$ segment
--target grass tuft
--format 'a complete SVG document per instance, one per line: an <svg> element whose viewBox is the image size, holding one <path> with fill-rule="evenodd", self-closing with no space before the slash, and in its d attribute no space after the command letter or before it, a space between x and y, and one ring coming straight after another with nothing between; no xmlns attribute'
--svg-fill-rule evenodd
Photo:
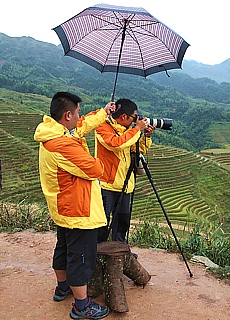
<svg viewBox="0 0 230 320"><path fill-rule="evenodd" d="M48 212L46 207L42 208L42 209L35 205L28 204L24 201L17 204L5 203L2 202L0 205L0 232L14 232L23 230L28 229L33 229L36 231L42 232L46 231L55 230L55 226Z"/></svg>
<svg viewBox="0 0 230 320"><path fill-rule="evenodd" d="M183 226L178 226L177 230L178 235L177 238L185 256L190 258L194 255L197 255L206 257L219 266L219 268L211 271L218 277L228 279L230 282L230 241L229 234L223 232L220 226L206 222L205 223L196 218L194 223L186 224ZM143 219L136 224L130 233L130 244L141 247L150 247L163 249L169 252L180 252L179 248L178 248L170 228L166 224L161 224L156 220Z"/></svg>

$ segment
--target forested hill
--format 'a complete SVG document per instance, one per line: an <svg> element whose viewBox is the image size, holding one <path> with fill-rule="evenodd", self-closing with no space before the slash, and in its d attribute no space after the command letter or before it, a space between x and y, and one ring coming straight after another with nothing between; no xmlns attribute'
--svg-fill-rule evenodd
<svg viewBox="0 0 230 320"><path fill-rule="evenodd" d="M195 80L189 77L186 81L186 87L191 89L185 94L183 89L179 90L158 84L154 75L146 79L130 75L119 74L115 99L122 97L130 98L136 102L140 112L151 118L173 118L173 131L158 130L154 136L154 142L164 144L195 151L218 146L211 136L210 125L221 122L230 122L230 83L220 84L213 81L212 86L208 86L210 79L205 80L197 86ZM30 93L42 95L51 98L56 91L67 90L80 95L84 103L82 109L85 113L96 107L100 107L110 100L113 89L115 74L111 73L101 73L95 69L73 58L64 56L62 47L39 41L29 37L12 38L0 33L0 87L23 93ZM174 76L169 77L164 73L160 74L169 83ZM199 95L194 95L194 91L199 91Z"/></svg>
<svg viewBox="0 0 230 320"><path fill-rule="evenodd" d="M225 103L229 103L230 89L230 82L222 82L221 84L217 84L213 79L201 77L196 79L186 74L181 74L178 72L171 72L169 77L165 78L164 74L160 73L153 75L152 78L157 83L164 86L168 86L175 89L179 90L180 92L190 96L194 98L203 99L208 100L206 101L221 103L221 102ZM229 71L230 73L230 66ZM229 61L230 63L230 58Z"/></svg>
<svg viewBox="0 0 230 320"><path fill-rule="evenodd" d="M219 64L211 65L203 64L196 61L190 60L185 60L183 61L182 70L178 71L181 73L186 74L196 79L199 78L208 78L214 80L219 83L226 82L230 82L230 58L226 60Z"/></svg>

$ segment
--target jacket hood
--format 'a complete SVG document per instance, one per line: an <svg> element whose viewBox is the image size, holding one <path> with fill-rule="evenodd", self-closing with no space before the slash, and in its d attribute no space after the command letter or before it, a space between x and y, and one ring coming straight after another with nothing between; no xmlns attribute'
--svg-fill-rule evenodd
<svg viewBox="0 0 230 320"><path fill-rule="evenodd" d="M52 139L64 136L64 135L69 134L69 132L67 128L66 128L61 124L56 121L52 118L46 115L43 118L43 122L38 125L35 131L34 138L35 141L40 142L45 142Z"/></svg>

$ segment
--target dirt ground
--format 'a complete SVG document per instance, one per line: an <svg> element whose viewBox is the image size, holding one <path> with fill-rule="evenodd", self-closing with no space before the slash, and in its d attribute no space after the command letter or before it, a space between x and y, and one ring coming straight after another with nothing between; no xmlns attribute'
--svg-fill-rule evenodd
<svg viewBox="0 0 230 320"><path fill-rule="evenodd" d="M144 288L136 285L125 276L125 290L129 312L120 314L112 312L105 319L112 320L128 319L149 320L230 320L230 286L211 276L204 267L188 262L194 277L190 277L184 262L179 255L167 253L161 250L156 251L149 249L132 248L132 251L138 253L138 260L141 264L152 276L150 281ZM0 320L24 320L28 319L43 320L60 320L69 319L69 313L73 299L72 295L60 303L52 300L54 288L56 284L55 277L51 266L51 262L55 240L55 234L51 232L43 234L30 231L25 231L13 234L0 233L0 299L1 303L0 312ZM104 296L102 295L95 301L104 304Z"/></svg>

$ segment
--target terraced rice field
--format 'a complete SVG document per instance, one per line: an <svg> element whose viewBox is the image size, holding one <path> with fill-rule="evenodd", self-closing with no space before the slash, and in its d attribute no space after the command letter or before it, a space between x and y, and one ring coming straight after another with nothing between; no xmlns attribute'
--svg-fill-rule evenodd
<svg viewBox="0 0 230 320"><path fill-rule="evenodd" d="M6 114L0 113L0 148L1 152L0 156L1 160L2 178L1 200L14 203L18 203L22 201L26 201L29 203L40 202L44 202L44 198L40 186L38 167L38 144L33 139L34 129L41 120L42 116L37 114Z"/></svg>
<svg viewBox="0 0 230 320"><path fill-rule="evenodd" d="M145 159L149 169L144 175L137 175L136 188L135 188L132 212L132 219L146 218L166 221L160 203L162 204L170 220L177 222L193 221L198 216L208 220L216 218L217 213L213 205L209 205L203 196L199 194L199 187L197 184L197 176L199 176L199 170L206 168L211 178L213 170L219 170L222 168L218 163L229 166L230 160L229 154L213 159L210 155L202 154L196 154L185 150L157 145L153 145L150 149ZM38 167L38 143L34 142L33 137L34 131L37 125L42 119L42 115L38 114L26 114L18 113L10 114L0 113L0 157L2 168L2 187L0 200L5 202L18 203L24 201L28 203L45 204L44 198L40 186ZM94 144L94 132L87 135L92 155L93 154ZM216 181L217 187L221 185L222 181ZM149 181L154 182L155 190Z"/></svg>
<svg viewBox="0 0 230 320"><path fill-rule="evenodd" d="M171 220L178 221L192 221L197 216L209 219L215 214L213 211L203 199L198 198L194 195L195 181L193 171L195 167L203 166L207 166L209 161L205 158L201 159L194 153L179 149L160 146L153 146L150 150L146 159L146 163L148 164L149 172L143 175L137 176L137 179L135 191L133 211L133 218L135 219L141 217L164 219L164 214L160 204L162 204L167 214ZM149 180L152 179L156 188L155 190Z"/></svg>

